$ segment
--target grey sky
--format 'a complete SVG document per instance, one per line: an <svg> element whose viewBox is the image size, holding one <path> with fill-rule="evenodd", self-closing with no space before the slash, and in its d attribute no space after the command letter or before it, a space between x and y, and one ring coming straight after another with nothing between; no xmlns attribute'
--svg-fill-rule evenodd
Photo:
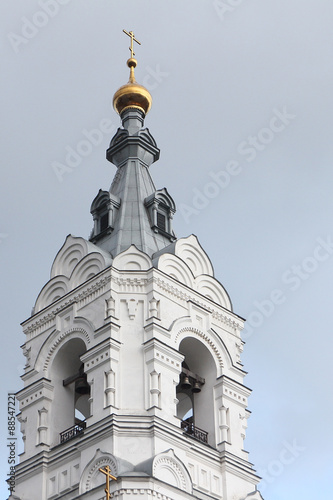
<svg viewBox="0 0 333 500"><path fill-rule="evenodd" d="M247 385L252 388L246 447L259 473L264 474L263 495L266 500L331 500L331 447L332 383L331 370L332 330L331 321L333 277L332 166L333 5L331 0L272 0L176 1L158 2L131 0L57 0L58 10L45 15L46 0L17 0L0 4L2 78L0 83L2 116L1 144L2 164L0 242L0 266L2 289L2 332L1 437L5 449L7 390L19 390L24 358L18 347L25 341L19 323L29 317L35 298L47 280L53 260L68 233L88 238L92 225L90 204L100 188L108 189L116 169L105 160L105 151L114 132L102 133L103 141L73 158L72 151L108 118L115 130L121 123L111 107L113 92L128 80L128 40L121 29L133 30L143 46L135 48L138 64L136 79L150 89L154 104L145 122L161 150L161 159L150 169L157 188L167 187L178 208L174 221L177 237L195 233L214 264L216 276L231 295L235 312L249 320L243 357ZM0 461L2 477L8 472L6 451ZM61 174L54 161L68 168ZM2 483L0 490L4 499L6 488Z"/></svg>

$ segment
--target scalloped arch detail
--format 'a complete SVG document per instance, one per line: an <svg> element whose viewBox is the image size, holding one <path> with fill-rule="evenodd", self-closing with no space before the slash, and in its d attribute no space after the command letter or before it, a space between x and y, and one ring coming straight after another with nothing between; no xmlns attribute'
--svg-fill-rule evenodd
<svg viewBox="0 0 333 500"><path fill-rule="evenodd" d="M108 267L112 264L112 256L92 243L80 238L69 235L66 239L64 244L57 254L51 269L51 278L41 291L37 298L35 305L35 313L39 311L65 295L70 291L88 280Z"/></svg>
<svg viewBox="0 0 333 500"><path fill-rule="evenodd" d="M196 337L203 341L215 358L220 369L222 369L224 366L223 360L220 352L218 348L211 338L206 334L202 331L198 329L191 326L187 326L189 327L184 327L179 330L176 335L174 340L177 347L180 343L187 335L183 336L183 334L192 333Z"/></svg>
<svg viewBox="0 0 333 500"><path fill-rule="evenodd" d="M57 276L53 278L43 287L36 300L35 307L35 312L38 312L44 308L45 306L54 302L66 294L69 290L69 279L65 276Z"/></svg>
<svg viewBox="0 0 333 500"><path fill-rule="evenodd" d="M120 270L129 270L138 271L147 270L152 267L152 262L149 256L145 253L137 249L135 245L131 245L129 248L116 256L113 262L113 267L114 267Z"/></svg>
<svg viewBox="0 0 333 500"><path fill-rule="evenodd" d="M174 453L175 452L171 449L166 452L160 454L154 457L152 465L152 475L157 478L174 486L188 493L192 493L192 481L190 476L185 466L178 458Z"/></svg>
<svg viewBox="0 0 333 500"><path fill-rule="evenodd" d="M107 191L103 191L101 188L98 193L94 199L91 205L91 212L97 211L99 209L106 205L110 202L110 193Z"/></svg>
<svg viewBox="0 0 333 500"><path fill-rule="evenodd" d="M79 261L73 270L70 281L71 283L71 290L88 280L102 271L106 268L106 263L104 257L98 253L94 252L88 254Z"/></svg>
<svg viewBox="0 0 333 500"><path fill-rule="evenodd" d="M159 202L170 208L174 213L176 210L175 202L174 201L168 192L166 188L161 188L163 189L158 190L154 193L155 197L158 201Z"/></svg>
<svg viewBox="0 0 333 500"><path fill-rule="evenodd" d="M196 277L203 274L207 275L214 276L214 271L210 260L200 245L195 235L191 235L186 238L180 238L176 243L175 250L175 254L185 262L191 270L194 276Z"/></svg>
<svg viewBox="0 0 333 500"><path fill-rule="evenodd" d="M176 280L192 288L194 283L194 278L190 269L185 262L175 255L171 254L162 254L158 260L158 269L170 276Z"/></svg>
<svg viewBox="0 0 333 500"><path fill-rule="evenodd" d="M51 269L51 277L53 277L61 274L69 278L73 270L77 264L88 252L87 246L87 242L82 238L76 238L69 234L66 239L64 244L58 253L55 259Z"/></svg>
<svg viewBox="0 0 333 500"><path fill-rule="evenodd" d="M58 275L63 275L70 278L75 268L81 260L85 258L89 254L99 254L103 260L104 258L104 268L112 264L112 259L111 255L92 243L87 241L83 238L69 235L66 239L64 244L57 254L51 269L51 278L52 278Z"/></svg>
<svg viewBox="0 0 333 500"><path fill-rule="evenodd" d="M230 299L227 293L221 284L214 278L206 275L196 276L195 280L196 290L201 294L227 309L232 311L232 307Z"/></svg>
<svg viewBox="0 0 333 500"><path fill-rule="evenodd" d="M74 327L66 331L59 333L57 337L54 340L51 346L47 343L45 343L39 354L38 359L41 355L44 359L43 350L47 352L43 366L43 370L46 375L48 371L51 360L64 342L64 341L74 333L79 334L72 338L79 338L85 341L86 345L91 343L89 335L86 330L80 327Z"/></svg>
<svg viewBox="0 0 333 500"><path fill-rule="evenodd" d="M108 465L110 467L110 471L113 476L117 477L118 473L118 469L117 462L116 458L112 455L108 453L103 452L98 448L92 460L88 463L83 472L81 478L79 489L79 495L83 494L89 491L96 486L93 481L97 479L102 475L99 472L99 468L102 468Z"/></svg>

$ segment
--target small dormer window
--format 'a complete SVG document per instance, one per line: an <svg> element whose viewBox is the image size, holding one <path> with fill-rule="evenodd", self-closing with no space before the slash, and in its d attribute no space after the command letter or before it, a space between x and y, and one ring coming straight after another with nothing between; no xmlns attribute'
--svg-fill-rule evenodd
<svg viewBox="0 0 333 500"><path fill-rule="evenodd" d="M90 240L94 243L105 236L111 233L113 229L115 217L120 205L120 200L115 196L111 194L107 191L100 190L98 194L94 200L91 207L91 212L93 216L94 222L94 227L91 235Z"/></svg>
<svg viewBox="0 0 333 500"><path fill-rule="evenodd" d="M159 229L164 232L166 231L166 216L160 212L157 211L157 225L158 229Z"/></svg>
<svg viewBox="0 0 333 500"><path fill-rule="evenodd" d="M145 199L145 204L147 211L148 211L152 229L157 233L160 233L164 236L168 237L172 242L175 238L172 228L172 221L176 208L173 200L165 188L155 192Z"/></svg>
<svg viewBox="0 0 333 500"><path fill-rule="evenodd" d="M100 221L100 232L102 232L106 230L108 228L109 224L109 214L108 212L102 215L101 214Z"/></svg>

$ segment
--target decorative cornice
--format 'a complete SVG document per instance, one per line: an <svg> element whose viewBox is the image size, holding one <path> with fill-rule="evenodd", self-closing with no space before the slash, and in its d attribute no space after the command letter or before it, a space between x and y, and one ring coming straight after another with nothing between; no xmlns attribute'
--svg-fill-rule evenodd
<svg viewBox="0 0 333 500"><path fill-rule="evenodd" d="M75 290L70 292L63 298L58 300L54 309L42 315L35 321L31 323L25 328L23 328L23 332L28 336L28 340L30 340L46 330L45 324L49 322L51 327L54 323L56 315L61 311L73 303L77 303L85 299L85 304L80 304L83 306L93 300L102 293L101 290L105 285L111 281L111 275L109 272L108 274L94 283L74 295L72 295ZM51 304L46 308L48 309L53 305ZM41 311L38 316L42 313ZM26 323L25 321L22 325Z"/></svg>
<svg viewBox="0 0 333 500"><path fill-rule="evenodd" d="M109 494L111 498L115 498L119 496L126 495L124 496L131 495L148 495L155 498L159 500L174 500L174 499L154 490L150 488L121 488ZM105 497L103 497L99 500L104 500Z"/></svg>
<svg viewBox="0 0 333 500"><path fill-rule="evenodd" d="M97 291L98 291L105 285L111 281L111 274L108 274L87 288L74 296L74 300L77 302L93 294Z"/></svg>
<svg viewBox="0 0 333 500"><path fill-rule="evenodd" d="M42 399L51 401L51 395L53 391L53 387L48 379L43 378L28 386L20 390L16 395L17 400L20 402L20 410L28 406L41 400Z"/></svg>
<svg viewBox="0 0 333 500"><path fill-rule="evenodd" d="M160 278L154 278L154 282L156 283L158 287L165 291L179 300L186 302L190 300L199 306L203 307L211 313L213 318L219 321L236 330L243 330L243 325L239 322L232 318L227 314L220 313L215 309L208 304L199 300L194 294L187 293L181 290L175 286L168 283L164 280ZM207 303L209 300L207 298Z"/></svg>
<svg viewBox="0 0 333 500"><path fill-rule="evenodd" d="M55 318L55 313L53 312L49 312L25 328L23 330L24 333L30 337L26 340L28 340L32 339L44 330L45 330L49 327L43 328L48 321L50 323L50 327L54 324Z"/></svg>
<svg viewBox="0 0 333 500"><path fill-rule="evenodd" d="M118 285L120 289L119 292L133 292L144 291L143 288L147 285L149 280L147 278L133 277L125 277L127 278L117 277L113 276L112 279L113 282ZM143 271L139 271L137 272L141 272Z"/></svg>

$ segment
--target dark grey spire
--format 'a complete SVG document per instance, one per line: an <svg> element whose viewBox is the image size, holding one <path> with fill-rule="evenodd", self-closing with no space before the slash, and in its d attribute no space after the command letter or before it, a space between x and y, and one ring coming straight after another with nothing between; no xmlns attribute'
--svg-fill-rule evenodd
<svg viewBox="0 0 333 500"><path fill-rule="evenodd" d="M144 112L140 109L134 107L125 109L121 114L123 128L119 128L112 140L107 151L107 159L118 167L109 192L100 190L92 205L91 209L94 219L94 228L90 240L111 253L113 257L125 250L132 244L150 256L169 245L175 238L172 228L172 218L175 211L175 204L165 188L157 191L150 175L149 166L159 158L159 150L154 139L147 128L143 128L144 118Z"/></svg>

